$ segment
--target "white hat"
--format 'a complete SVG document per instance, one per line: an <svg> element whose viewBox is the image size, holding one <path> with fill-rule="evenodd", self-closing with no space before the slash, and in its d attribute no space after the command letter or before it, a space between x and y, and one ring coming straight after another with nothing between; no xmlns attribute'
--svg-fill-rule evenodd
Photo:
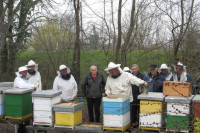
<svg viewBox="0 0 200 133"><path fill-rule="evenodd" d="M67 68L66 65L60 65L59 70L62 70Z"/></svg>
<svg viewBox="0 0 200 133"><path fill-rule="evenodd" d="M175 65L184 66L180 61Z"/></svg>
<svg viewBox="0 0 200 133"><path fill-rule="evenodd" d="M31 66L35 66L35 69L37 72L38 68L38 64L37 64L32 60L31 59L28 63L28 65L26 65L27 67Z"/></svg>
<svg viewBox="0 0 200 133"><path fill-rule="evenodd" d="M130 71L129 67L124 67L123 71L126 71L124 72Z"/></svg>
<svg viewBox="0 0 200 133"><path fill-rule="evenodd" d="M26 66L22 66L18 68L18 72L27 71L28 70Z"/></svg>
<svg viewBox="0 0 200 133"><path fill-rule="evenodd" d="M165 64L162 64L160 68L159 67L160 70L165 69L171 70L171 67L169 67Z"/></svg>
<svg viewBox="0 0 200 133"><path fill-rule="evenodd" d="M108 66L104 71L107 71L121 66L121 64L116 64L112 62L110 62Z"/></svg>

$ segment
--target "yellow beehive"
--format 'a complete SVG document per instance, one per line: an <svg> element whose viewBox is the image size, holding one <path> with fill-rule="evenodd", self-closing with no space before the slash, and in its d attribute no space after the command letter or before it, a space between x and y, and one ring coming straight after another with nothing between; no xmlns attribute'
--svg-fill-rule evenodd
<svg viewBox="0 0 200 133"><path fill-rule="evenodd" d="M55 112L55 125L58 126L73 126L78 124L82 122L82 110L79 111L74 113L72 112Z"/></svg>
<svg viewBox="0 0 200 133"><path fill-rule="evenodd" d="M145 100L141 100L140 103L140 113L145 114L160 114L158 115L162 114L162 110L163 106L162 107L162 102L158 101L151 101Z"/></svg>
<svg viewBox="0 0 200 133"><path fill-rule="evenodd" d="M181 96L188 97L190 96L192 91L192 87L190 83L188 82L182 82L168 81L164 81L163 84L163 95L174 96Z"/></svg>
<svg viewBox="0 0 200 133"><path fill-rule="evenodd" d="M200 118L199 117L195 117L194 124L194 128L195 132L200 132Z"/></svg>

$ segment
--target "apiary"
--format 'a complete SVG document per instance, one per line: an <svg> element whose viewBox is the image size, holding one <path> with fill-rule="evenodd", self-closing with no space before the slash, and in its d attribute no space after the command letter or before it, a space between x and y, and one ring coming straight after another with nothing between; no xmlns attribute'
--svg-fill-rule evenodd
<svg viewBox="0 0 200 133"><path fill-rule="evenodd" d="M5 114L6 114L5 118L8 119L24 119L32 116L32 98L31 94L33 90L34 89L29 89L14 88L10 89L7 89L2 92L5 94L5 109L6 107Z"/></svg>
<svg viewBox="0 0 200 133"><path fill-rule="evenodd" d="M37 91L33 93L32 92L33 102L33 125L42 125L53 126L54 124L54 115L53 111L52 106L53 105L60 102L61 99L60 96L62 92L61 91L49 90L43 90L41 91Z"/></svg>
<svg viewBox="0 0 200 133"><path fill-rule="evenodd" d="M149 92L148 94L144 94L144 93L139 95L138 98L139 100L140 98L140 111L139 118L140 122L139 125L139 129L150 130L156 130L160 131L164 122L164 111L165 107L164 102L164 98L165 96L161 93Z"/></svg>
<svg viewBox="0 0 200 133"><path fill-rule="evenodd" d="M118 130L125 131L128 127L129 129L130 123L130 100L128 96L126 95L112 95L108 97L103 97L103 129L112 130Z"/></svg>
<svg viewBox="0 0 200 133"><path fill-rule="evenodd" d="M1 82L0 85L0 119L4 118L5 114L5 94L3 94L3 90L10 89L13 87L13 82Z"/></svg>
<svg viewBox="0 0 200 133"><path fill-rule="evenodd" d="M191 108L191 104L193 96L192 94L190 97L185 97L171 96L167 96L165 99L166 104L167 102L167 109L166 126L166 130L169 131L174 131L189 132L190 128L190 122L191 116L190 118Z"/></svg>
<svg viewBox="0 0 200 133"><path fill-rule="evenodd" d="M84 108L84 104L82 103L76 102L74 101L72 102L59 103L54 105L53 106L53 111L55 111L55 125L53 126L57 127L61 127L59 126L73 128L75 127L75 125L82 123L82 109Z"/></svg>
<svg viewBox="0 0 200 133"><path fill-rule="evenodd" d="M169 81L164 81L163 84L163 93L164 95L173 96L181 96L188 97L190 96L192 91L192 87L190 83L189 82L185 82Z"/></svg>
<svg viewBox="0 0 200 133"><path fill-rule="evenodd" d="M200 132L200 95L195 95L193 99L192 100L193 105L194 119L194 128L195 132Z"/></svg>

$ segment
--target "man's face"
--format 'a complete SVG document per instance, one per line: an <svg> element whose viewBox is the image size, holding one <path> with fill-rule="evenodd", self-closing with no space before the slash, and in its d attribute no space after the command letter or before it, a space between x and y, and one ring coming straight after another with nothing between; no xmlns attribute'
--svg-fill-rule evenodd
<svg viewBox="0 0 200 133"><path fill-rule="evenodd" d="M137 74L139 70L135 65L133 68L132 66L132 72L135 74Z"/></svg>
<svg viewBox="0 0 200 133"><path fill-rule="evenodd" d="M116 68L108 70L110 74L110 75L115 76L119 75L120 72L118 68Z"/></svg>
<svg viewBox="0 0 200 133"><path fill-rule="evenodd" d="M22 76L22 77L26 77L27 75L27 70L19 72Z"/></svg>
<svg viewBox="0 0 200 133"><path fill-rule="evenodd" d="M166 69L161 69L161 73L163 74L167 74L168 72L168 70Z"/></svg>
<svg viewBox="0 0 200 133"><path fill-rule="evenodd" d="M96 67L92 67L91 66L90 71L92 75L96 75L97 71L97 68Z"/></svg>
<svg viewBox="0 0 200 133"><path fill-rule="evenodd" d="M183 66L178 65L177 64L176 69L177 74L179 74L180 75L183 71Z"/></svg>
<svg viewBox="0 0 200 133"><path fill-rule="evenodd" d="M151 73L152 75L156 75L157 73L157 68L153 69L151 69Z"/></svg>
<svg viewBox="0 0 200 133"><path fill-rule="evenodd" d="M28 66L29 71L32 72L35 70L35 66Z"/></svg>
<svg viewBox="0 0 200 133"><path fill-rule="evenodd" d="M60 70L61 75L67 75L67 68L65 69Z"/></svg>

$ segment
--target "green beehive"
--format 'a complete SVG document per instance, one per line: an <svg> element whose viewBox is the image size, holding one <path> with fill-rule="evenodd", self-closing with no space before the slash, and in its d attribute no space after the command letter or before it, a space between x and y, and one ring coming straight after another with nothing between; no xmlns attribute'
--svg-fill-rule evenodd
<svg viewBox="0 0 200 133"><path fill-rule="evenodd" d="M176 130L182 129L183 130L189 130L189 117L183 116L171 116L167 115L167 120L166 127L167 129Z"/></svg>
<svg viewBox="0 0 200 133"><path fill-rule="evenodd" d="M4 91L5 95L5 99L6 101L5 105L6 111L6 118L17 119L21 119L26 118L32 116L33 109L32 108L32 93L33 89L26 89L15 88L7 90Z"/></svg>

